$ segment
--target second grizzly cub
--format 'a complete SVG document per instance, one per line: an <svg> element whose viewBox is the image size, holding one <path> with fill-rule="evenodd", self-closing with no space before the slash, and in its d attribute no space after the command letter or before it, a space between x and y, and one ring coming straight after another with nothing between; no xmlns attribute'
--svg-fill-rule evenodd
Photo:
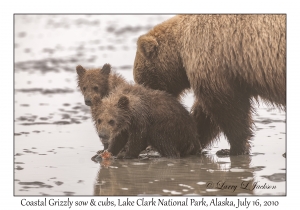
<svg viewBox="0 0 300 210"><path fill-rule="evenodd" d="M107 97L101 100L99 97L94 98L92 109L92 116L98 133L101 138L108 139L108 152L111 152L115 157L126 144L127 149L122 158L137 158L141 151L150 145L158 151L163 157L172 157L177 158L192 154L196 154L200 149L200 145L198 141L197 130L196 125L186 109L172 96L162 91L148 89L140 85L123 84L119 86ZM118 138L121 136L127 136L127 138Z"/></svg>
<svg viewBox="0 0 300 210"><path fill-rule="evenodd" d="M80 65L76 66L76 70L78 77L78 87L80 88L82 95L83 93L85 104L91 107L92 103L92 98L96 96L100 96L101 99L105 97L114 89L119 85L125 83L125 79L120 75L114 72L111 72L111 65L109 64L104 64L102 68L91 69L87 70Z"/></svg>

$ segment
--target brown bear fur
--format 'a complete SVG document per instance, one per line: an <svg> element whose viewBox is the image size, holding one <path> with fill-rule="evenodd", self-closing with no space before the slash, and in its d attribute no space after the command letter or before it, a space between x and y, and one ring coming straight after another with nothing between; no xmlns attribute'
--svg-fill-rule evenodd
<svg viewBox="0 0 300 210"><path fill-rule="evenodd" d="M220 131L224 132L230 144L230 155L248 154L250 148L248 141L252 135L252 98L261 99L270 104L285 109L286 103L286 15L178 15L156 26L146 34L139 37L137 44L137 50L134 65L134 79L138 83L154 89L164 90L178 98L187 88L192 88L196 99L191 112L194 117L198 127L198 132L202 147L206 147L212 144L214 139L219 135Z"/></svg>
<svg viewBox="0 0 300 210"><path fill-rule="evenodd" d="M200 145L198 139L196 125L189 113L174 97L169 94L162 91L148 89L140 85L125 84L120 86L107 97L101 100L98 96L94 98L92 109L92 116L98 133L101 138L108 139L108 152L111 152L115 157L126 144L127 149L122 158L137 158L141 151L150 145L158 151L163 157L172 157L177 158L196 153L200 151ZM129 138L122 138L127 135Z"/></svg>
<svg viewBox="0 0 300 210"><path fill-rule="evenodd" d="M92 69L87 70L80 65L76 66L76 70L78 77L77 82L78 80L78 87L80 88L82 95L83 93L85 104L91 107L92 103L92 98L98 95L101 99L108 96L111 91L115 89L118 85L123 84L126 82L124 78L120 75L115 72L111 72L111 65L109 64L104 64L102 68ZM100 138L101 141L104 147L104 150L108 148L108 142L104 139Z"/></svg>

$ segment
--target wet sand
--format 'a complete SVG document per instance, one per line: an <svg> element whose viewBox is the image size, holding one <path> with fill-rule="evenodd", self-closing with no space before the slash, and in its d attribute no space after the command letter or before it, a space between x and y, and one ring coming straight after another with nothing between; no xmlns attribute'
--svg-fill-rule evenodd
<svg viewBox="0 0 300 210"><path fill-rule="evenodd" d="M181 159L174 159L156 158L145 160L119 160L94 162L90 159L98 150L103 149L102 145L97 136L90 117L89 108L84 105L82 96L77 88L75 67L79 64L88 67L100 67L105 63L110 63L116 71L123 75L129 81L133 81L132 70L138 36L144 33L156 24L161 22L171 16L131 16L53 15L25 16L15 15L15 91L14 160L14 195L178 195L286 195L286 158L282 156L286 151L286 131L285 112L269 107L262 103L257 107L257 112L254 116L255 124L255 135L252 140L252 152L251 156L223 157L216 156L217 150L230 148L226 140L222 135L218 142L203 155ZM193 102L193 96L190 92L184 99L184 103L189 109Z"/></svg>

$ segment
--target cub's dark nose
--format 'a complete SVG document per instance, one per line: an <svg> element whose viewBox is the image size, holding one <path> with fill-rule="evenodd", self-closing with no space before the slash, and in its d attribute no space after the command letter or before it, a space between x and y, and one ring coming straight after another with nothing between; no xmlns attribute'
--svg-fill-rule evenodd
<svg viewBox="0 0 300 210"><path fill-rule="evenodd" d="M99 137L102 139L108 139L110 137L107 135L103 134L99 134Z"/></svg>
<svg viewBox="0 0 300 210"><path fill-rule="evenodd" d="M88 106L91 106L92 104L90 100L85 100L85 104Z"/></svg>

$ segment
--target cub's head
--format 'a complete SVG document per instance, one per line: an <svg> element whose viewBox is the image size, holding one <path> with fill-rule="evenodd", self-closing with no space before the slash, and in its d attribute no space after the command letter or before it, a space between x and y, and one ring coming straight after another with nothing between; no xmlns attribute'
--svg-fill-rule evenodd
<svg viewBox="0 0 300 210"><path fill-rule="evenodd" d="M137 44L137 50L135 59L134 64L134 69L133 73L135 82L143 85L153 89L162 90L167 92L177 97L179 96L181 92L190 86L185 70L182 63L180 54L176 43L172 37L167 38L157 37L153 35L147 34L139 37Z"/></svg>
<svg viewBox="0 0 300 210"><path fill-rule="evenodd" d="M108 80L111 69L111 68L110 64L106 64L100 69L93 69L87 70L80 65L76 66L76 70L78 77L78 86L80 89L84 97L84 101L86 105L91 106L92 104L92 98L96 96L103 98L107 96L109 92L108 84Z"/></svg>
<svg viewBox="0 0 300 210"><path fill-rule="evenodd" d="M99 96L93 98L92 102L93 106L91 107L92 115L93 120L99 137L102 139L110 144L111 139L115 138L117 136L123 131L128 130L130 123L129 105L129 101L128 97L123 95L119 96L112 95L102 100Z"/></svg>

